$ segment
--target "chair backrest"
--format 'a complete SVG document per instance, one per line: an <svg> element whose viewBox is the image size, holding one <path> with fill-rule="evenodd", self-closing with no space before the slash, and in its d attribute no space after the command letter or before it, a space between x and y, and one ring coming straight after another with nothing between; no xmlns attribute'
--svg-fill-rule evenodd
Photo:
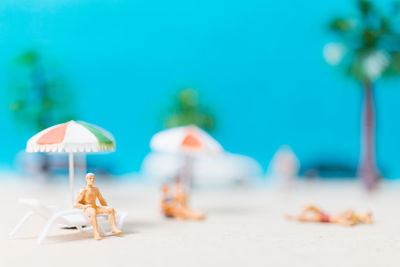
<svg viewBox="0 0 400 267"><path fill-rule="evenodd" d="M39 200L35 199L25 198L21 198L18 202L30 208L33 212L41 217L46 220L48 220L54 216L58 212L62 213L67 212L67 214L58 216L58 221L68 226L85 225L90 224L90 220L84 213L82 210L60 210L53 206L43 205ZM103 220L107 220L108 216L109 215L103 214L98 215L98 219Z"/></svg>
<svg viewBox="0 0 400 267"><path fill-rule="evenodd" d="M49 220L55 213L59 211L55 206L50 206L42 204L39 200L35 199L27 198L21 198L18 202L30 208L33 212L41 217L46 220ZM67 218L63 217L59 217L58 220L63 223L67 225L71 225L72 222Z"/></svg>
<svg viewBox="0 0 400 267"><path fill-rule="evenodd" d="M41 203L39 200L35 199L26 198L22 198L20 199L19 200L19 204L20 203L27 206L32 210L38 215L47 220L48 219L54 214L55 210L53 209L51 209Z"/></svg>

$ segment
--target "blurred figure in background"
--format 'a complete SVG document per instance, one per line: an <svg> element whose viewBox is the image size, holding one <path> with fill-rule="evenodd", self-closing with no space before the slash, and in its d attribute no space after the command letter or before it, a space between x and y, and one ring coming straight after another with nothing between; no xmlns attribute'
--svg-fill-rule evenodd
<svg viewBox="0 0 400 267"><path fill-rule="evenodd" d="M188 196L180 180L181 179L176 179L175 182L174 195L170 195L170 189L168 185L164 184L162 188L163 194L161 202L161 210L166 217L170 217L175 218L179 220L184 220L188 219L193 220L202 220L205 218L205 214L201 212L193 210L188 208Z"/></svg>
<svg viewBox="0 0 400 267"><path fill-rule="evenodd" d="M183 220L184 218L181 212L177 209L172 196L171 196L169 187L166 183L162 186L162 190L161 209L162 213L167 217L173 217L179 220Z"/></svg>
<svg viewBox="0 0 400 267"><path fill-rule="evenodd" d="M321 210L315 206L311 205L305 207L300 215L296 216L285 216L289 219L296 220L302 222L312 222L329 223L333 223L342 225L347 226L353 226L359 223L372 224L372 216L370 212L361 213L357 215L353 209L348 209L343 212L333 213L329 215Z"/></svg>
<svg viewBox="0 0 400 267"><path fill-rule="evenodd" d="M299 161L294 153L291 148L287 145L282 145L275 154L270 164L270 173L274 178L278 180L279 186L281 189L286 190L293 188L295 185L300 167Z"/></svg>

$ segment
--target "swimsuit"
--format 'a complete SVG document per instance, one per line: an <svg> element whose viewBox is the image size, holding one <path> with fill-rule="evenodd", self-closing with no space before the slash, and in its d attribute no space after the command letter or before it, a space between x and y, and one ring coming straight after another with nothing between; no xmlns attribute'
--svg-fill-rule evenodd
<svg viewBox="0 0 400 267"><path fill-rule="evenodd" d="M320 222L325 223L331 222L330 221L330 217L329 215L324 213L325 212L321 212L320 215Z"/></svg>
<svg viewBox="0 0 400 267"><path fill-rule="evenodd" d="M97 213L98 206L94 205L91 205L91 209L92 207Z"/></svg>
<svg viewBox="0 0 400 267"><path fill-rule="evenodd" d="M172 201L172 197L166 197L164 201L165 201L166 204L170 204Z"/></svg>
<svg viewBox="0 0 400 267"><path fill-rule="evenodd" d="M171 204L173 200L172 197L166 197L164 200L164 204L168 206L163 209L164 216L165 215L167 217L173 217L172 213L170 209L171 209Z"/></svg>

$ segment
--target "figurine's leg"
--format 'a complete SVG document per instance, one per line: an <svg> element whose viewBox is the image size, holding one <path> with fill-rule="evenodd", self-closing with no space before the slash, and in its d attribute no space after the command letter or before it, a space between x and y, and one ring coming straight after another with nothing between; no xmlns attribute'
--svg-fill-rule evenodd
<svg viewBox="0 0 400 267"><path fill-rule="evenodd" d="M183 221L187 219L188 218L185 213L184 213L182 209L176 208L175 208L173 212L173 214L174 218L175 218L180 221Z"/></svg>
<svg viewBox="0 0 400 267"><path fill-rule="evenodd" d="M320 222L320 216L316 215L318 214L312 213L314 214L309 214L291 215L285 215L285 218L289 220L295 220L301 222Z"/></svg>
<svg viewBox="0 0 400 267"><path fill-rule="evenodd" d="M305 207L302 212L297 218L298 221L304 221L302 222L308 221L315 222L319 222L321 217L321 210L315 206L311 205L309 205Z"/></svg>
<svg viewBox="0 0 400 267"><path fill-rule="evenodd" d="M297 218L296 219L301 222L321 222L320 217L320 216L316 214L311 214L313 215L301 215L297 216Z"/></svg>
<svg viewBox="0 0 400 267"><path fill-rule="evenodd" d="M117 234L121 234L123 232L117 228L116 223L115 216L115 212L114 208L106 206L100 206L102 207L98 207L97 212L99 214L109 214L108 216L111 228L113 233Z"/></svg>
<svg viewBox="0 0 400 267"><path fill-rule="evenodd" d="M310 206L306 206L303 210L299 215L295 216L286 215L287 220L288 219L295 220L302 222L320 222L321 215L321 211L316 207L312 205L308 205Z"/></svg>
<svg viewBox="0 0 400 267"><path fill-rule="evenodd" d="M86 210L85 208L85 213L90 219L90 221L93 227L93 231L94 237L96 240L101 240L101 237L98 231L98 226L96 214L96 210L93 208L87 208Z"/></svg>
<svg viewBox="0 0 400 267"><path fill-rule="evenodd" d="M185 196L184 194L181 198L181 203L180 203L183 209L188 209L188 202L186 194Z"/></svg>
<svg viewBox="0 0 400 267"><path fill-rule="evenodd" d="M355 221L349 220L345 218L334 218L336 219L332 219L331 222L342 225L347 226L353 226L357 223Z"/></svg>
<svg viewBox="0 0 400 267"><path fill-rule="evenodd" d="M350 210L348 210L348 211L340 213L336 213L331 215L331 222L342 225L347 226L353 226L357 224L357 220L355 219L354 212Z"/></svg>
<svg viewBox="0 0 400 267"><path fill-rule="evenodd" d="M182 210L179 206L174 200L173 202L166 205L165 204L164 210L164 214L168 217L172 217L178 220L185 220L186 218L182 211Z"/></svg>
<svg viewBox="0 0 400 267"><path fill-rule="evenodd" d="M304 214L309 212L313 212L319 214L321 213L321 210L315 206L313 205L310 205L306 206L303 210L302 214Z"/></svg>
<svg viewBox="0 0 400 267"><path fill-rule="evenodd" d="M183 209L183 211L186 217L193 220L203 220L205 218L205 214L201 212L188 209Z"/></svg>

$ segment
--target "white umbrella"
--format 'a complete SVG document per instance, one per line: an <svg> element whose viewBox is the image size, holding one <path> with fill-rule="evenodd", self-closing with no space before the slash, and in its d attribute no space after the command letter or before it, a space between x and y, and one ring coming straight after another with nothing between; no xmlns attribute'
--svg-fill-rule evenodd
<svg viewBox="0 0 400 267"><path fill-rule="evenodd" d="M197 154L210 153L212 154L217 153L221 153L223 150L222 146L211 136L207 133L199 128L193 125L176 127L164 130L154 135L151 140L150 147L155 151L167 153L172 153Z"/></svg>
<svg viewBox="0 0 400 267"><path fill-rule="evenodd" d="M70 121L65 123L59 124L48 128L38 133L28 140L26 150L28 152L46 152L69 153L69 171L71 196L72 202L74 199L74 165L73 154L79 152L94 152L115 151L115 142L113 137L110 133L99 127L82 121Z"/></svg>
<svg viewBox="0 0 400 267"><path fill-rule="evenodd" d="M151 140L150 145L152 150L164 153L177 154L185 156L185 160L181 170L182 171L181 175L185 177L186 182L189 182L192 170L192 160L194 156L203 155L219 154L223 152L223 148L214 138L204 131L193 125L177 127L164 130L154 135Z"/></svg>

